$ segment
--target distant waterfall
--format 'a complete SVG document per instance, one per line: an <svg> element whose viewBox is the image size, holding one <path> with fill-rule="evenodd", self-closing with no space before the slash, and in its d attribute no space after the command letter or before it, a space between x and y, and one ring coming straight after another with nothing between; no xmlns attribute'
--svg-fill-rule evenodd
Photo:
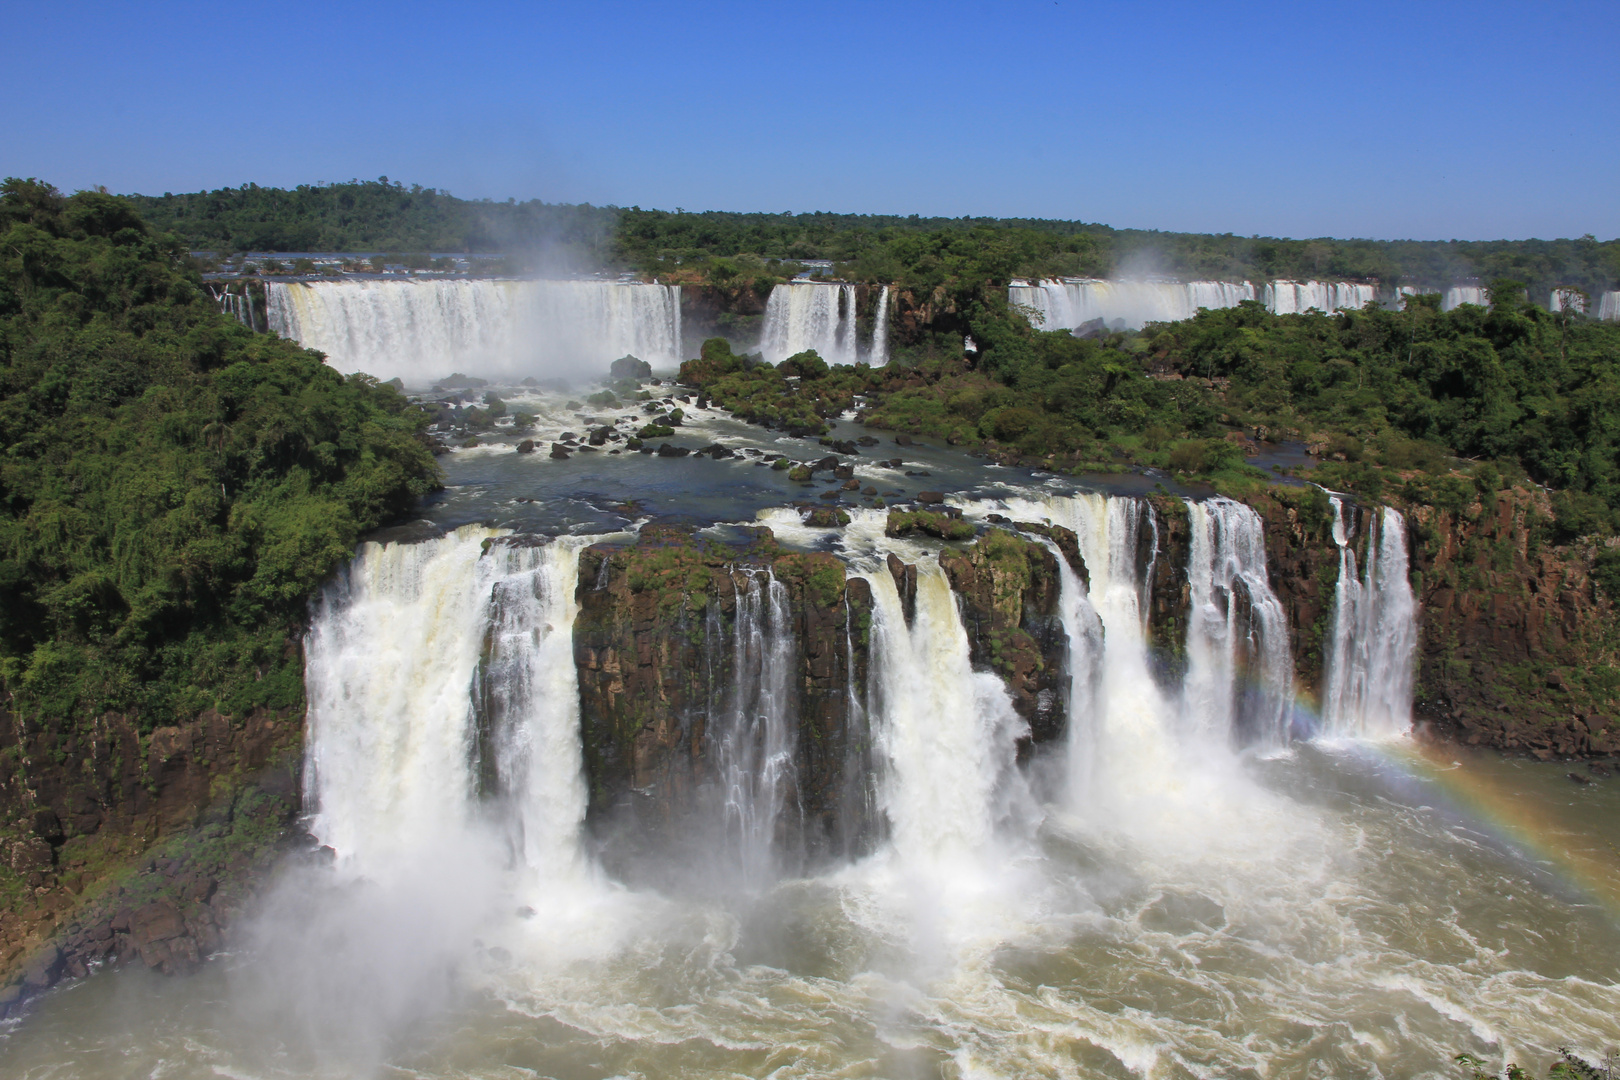
<svg viewBox="0 0 1620 1080"><path fill-rule="evenodd" d="M231 292L228 287L224 291L213 295L219 304L221 313L229 315L251 329L257 329L259 325L251 289L245 288L240 292Z"/></svg>
<svg viewBox="0 0 1620 1080"><path fill-rule="evenodd" d="M805 350L814 350L829 364L853 365L863 356L858 339L856 300L856 286L847 284L796 281L775 286L767 302L759 348L768 362L775 364ZM872 342L865 355L875 367L887 362L887 307L888 289L885 285L880 295Z"/></svg>
<svg viewBox="0 0 1620 1080"><path fill-rule="evenodd" d="M1240 743L1280 746L1286 744L1293 693L1293 667L1285 611L1269 585L1265 551L1264 522L1251 507L1219 496L1200 503L1188 502L1192 536L1188 572L1191 596L1187 643L1189 666L1183 690L1186 713L1196 730L1234 738Z"/></svg>
<svg viewBox="0 0 1620 1080"><path fill-rule="evenodd" d="M329 363L343 371L360 370L382 379L398 377L410 388L424 388L456 371L493 380L594 378L605 375L610 362L628 353L663 368L680 362L680 290L678 286L594 281L503 281L488 280L360 281L268 283L269 327L274 332L327 354Z"/></svg>
<svg viewBox="0 0 1620 1080"><path fill-rule="evenodd" d="M344 859L366 867L420 850L467 827L487 807L494 808L517 861L535 871L554 873L575 867L586 800L580 744L578 686L571 639L579 551L589 540L570 537L539 545L508 541L492 530L470 525L440 539L414 544L366 544L346 570L316 599L306 645L309 710L305 791L314 810L311 832Z"/></svg>
<svg viewBox="0 0 1620 1080"><path fill-rule="evenodd" d="M1553 289L1549 296L1548 310L1556 314L1568 310L1584 315L1588 309L1587 299L1581 293L1573 289L1563 288Z"/></svg>
<svg viewBox="0 0 1620 1080"><path fill-rule="evenodd" d="M1339 282L1276 280L1266 286L1265 301L1267 308L1277 314L1300 313L1314 309L1327 314L1345 310L1359 310L1367 304L1377 300L1377 286Z"/></svg>
<svg viewBox="0 0 1620 1080"><path fill-rule="evenodd" d="M1620 321L1620 291L1606 291L1599 298L1597 319Z"/></svg>
<svg viewBox="0 0 1620 1080"><path fill-rule="evenodd" d="M729 652L730 677L712 711L713 739L722 794L725 835L740 859L745 879L756 884L768 880L773 870L778 824L793 786L797 723L793 620L787 588L768 570L735 570L733 580L738 582L734 623L727 631L716 603L709 605L708 648Z"/></svg>
<svg viewBox="0 0 1620 1080"><path fill-rule="evenodd" d="M1073 329L1098 319L1111 328L1139 329L1149 322L1182 320L1193 317L1200 308L1227 308L1256 297L1252 284L1198 280L1190 283L1066 279L1046 280L1034 284L1014 283L1009 289L1009 302L1032 309L1044 330Z"/></svg>
<svg viewBox="0 0 1620 1080"><path fill-rule="evenodd" d="M1450 311L1464 304L1469 304L1483 306L1489 306L1489 300L1487 290L1480 286L1454 286L1447 289L1444 293L1441 306L1443 311Z"/></svg>
<svg viewBox="0 0 1620 1080"><path fill-rule="evenodd" d="M887 284L881 287L875 311L872 344L868 362L873 367L886 366L889 356L888 325L888 311L890 288Z"/></svg>
<svg viewBox="0 0 1620 1080"><path fill-rule="evenodd" d="M1331 496L1334 539L1340 550L1340 565L1329 636L1324 643L1322 713L1325 732L1339 736L1379 736L1403 732L1410 726L1413 689L1413 662L1417 639L1416 604L1410 585L1404 519L1396 510L1385 507L1369 529L1364 575L1358 580L1351 518L1339 496Z"/></svg>
<svg viewBox="0 0 1620 1080"><path fill-rule="evenodd" d="M882 568L868 576L873 592L873 737L884 767L879 800L888 818L895 851L911 865L936 866L987 851L1000 819L1016 802L1022 780L1015 767L1015 742L1026 731L998 675L974 671L969 660L969 641L948 581L936 562L928 558L918 565L914 621L908 626L894 578Z"/></svg>

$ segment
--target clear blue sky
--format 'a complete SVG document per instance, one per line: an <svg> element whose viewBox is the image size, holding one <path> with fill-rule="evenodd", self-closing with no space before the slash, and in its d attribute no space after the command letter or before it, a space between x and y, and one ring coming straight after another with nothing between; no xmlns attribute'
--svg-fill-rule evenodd
<svg viewBox="0 0 1620 1080"><path fill-rule="evenodd" d="M68 190L95 185L146 193L388 176L464 195L689 209L800 210L1074 218L1126 227L1297 236L1480 238L1620 234L1620 3L1083 3L1067 0L937 4L827 2L491 4L6 3L0 11L0 175L36 175Z"/></svg>

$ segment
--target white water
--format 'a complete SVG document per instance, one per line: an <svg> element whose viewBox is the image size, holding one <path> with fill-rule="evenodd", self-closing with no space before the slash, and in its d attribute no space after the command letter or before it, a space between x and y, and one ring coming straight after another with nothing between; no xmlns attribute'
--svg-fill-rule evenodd
<svg viewBox="0 0 1620 1080"><path fill-rule="evenodd" d="M1100 317L1108 326L1138 329L1150 322L1183 320L1194 316L1200 308L1227 308L1256 298L1254 287L1246 282L1197 281L1188 283L1078 279L1067 278L1009 287L1009 302L1031 308L1041 326L1046 330L1073 329Z"/></svg>
<svg viewBox="0 0 1620 1080"><path fill-rule="evenodd" d="M759 349L768 363L778 363L802 351L813 350L829 364L853 365L863 357L858 340L856 301L856 286L847 284L796 281L775 286L767 302ZM865 355L876 365L878 354L887 360L887 287L880 298L880 322L874 324L874 339Z"/></svg>
<svg viewBox="0 0 1620 1080"><path fill-rule="evenodd" d="M1599 300L1597 318L1604 320L1620 320L1620 291L1604 291Z"/></svg>
<svg viewBox="0 0 1620 1080"><path fill-rule="evenodd" d="M1375 524L1368 539L1365 573L1358 580L1351 522L1340 496L1329 497L1335 516L1333 534L1340 551L1340 567L1329 631L1324 641L1324 666L1322 688L1322 715L1325 734L1341 737L1382 737L1401 733L1410 728L1416 639L1416 603L1410 586L1404 518L1387 506L1376 518L1369 511L1363 516Z"/></svg>
<svg viewBox="0 0 1620 1080"><path fill-rule="evenodd" d="M1340 282L1276 280L1259 290L1250 282L1195 281L1187 283L1066 278L1033 283L1015 283L1009 287L1009 302L1032 309L1032 319L1047 330L1073 329L1097 319L1114 329L1139 329L1150 322L1177 321L1191 318L1201 309L1235 308L1241 301L1259 299L1275 314L1292 314L1314 309L1327 313L1358 309L1377 300L1378 291L1375 285Z"/></svg>
<svg viewBox="0 0 1620 1080"><path fill-rule="evenodd" d="M1266 286L1264 300L1268 309L1277 314L1301 313L1312 309L1327 313L1345 310L1359 310L1368 303L1377 301L1377 288L1371 285L1339 282L1276 280Z"/></svg>
<svg viewBox="0 0 1620 1080"><path fill-rule="evenodd" d="M1464 304L1483 306L1489 306L1489 299L1485 288L1480 286L1454 286L1445 290L1441 307L1443 311L1450 311Z"/></svg>
<svg viewBox="0 0 1620 1080"><path fill-rule="evenodd" d="M1549 296L1548 310L1556 314L1568 310L1584 315L1587 311L1588 306L1586 298L1578 291L1568 288L1553 289Z"/></svg>
<svg viewBox="0 0 1620 1080"><path fill-rule="evenodd" d="M1014 743L1028 728L1012 709L1005 687L996 675L974 671L969 660L969 643L947 578L935 560L919 560L914 624L907 626L894 578L884 569L866 575L873 591L874 740L885 765L879 799L889 821L894 852L909 867L942 869L988 854L999 823L1009 817L1026 792L1014 767Z"/></svg>
<svg viewBox="0 0 1620 1080"><path fill-rule="evenodd" d="M797 726L793 620L787 588L768 570L735 570L732 579L746 582L738 588L733 626L724 628L717 606L710 604L709 648L726 649L725 638L730 635L731 677L715 712L717 766L723 791L724 835L739 860L744 880L757 886L773 879L777 829L794 776Z"/></svg>
<svg viewBox="0 0 1620 1080"><path fill-rule="evenodd" d="M512 384L524 378L575 380L605 376L612 361L628 353L664 369L680 363L681 320L679 286L591 281L485 280L361 281L268 283L268 326L274 332L327 354L329 363L343 371L359 370L383 380L398 377L410 388L423 388L456 372Z"/></svg>
<svg viewBox="0 0 1620 1080"><path fill-rule="evenodd" d="M567 537L539 546L508 544L488 528L466 527L444 537L417 544L366 544L344 573L318 598L306 647L309 702L305 792L314 811L309 830L344 861L367 873L428 848L457 843L479 814L480 721L496 787L499 826L522 862L538 874L553 874L574 868L585 801L580 745L577 677L571 649L578 553L588 540Z"/></svg>
<svg viewBox="0 0 1620 1080"><path fill-rule="evenodd" d="M1285 611L1270 587L1266 563L1264 522L1252 508L1223 497L1188 503L1191 528L1189 561L1190 605L1187 642L1189 666L1183 690L1185 712L1195 731L1271 748L1286 745L1293 697L1293 665Z"/></svg>
<svg viewBox="0 0 1620 1080"><path fill-rule="evenodd" d="M881 288L875 313L872 345L869 360L870 367L886 366L889 356L888 328L890 287L884 284Z"/></svg>
<svg viewBox="0 0 1620 1080"><path fill-rule="evenodd" d="M1096 789L1047 813L1034 833L1011 744L1021 728L996 677L972 671L956 601L924 544L902 552L919 570L915 621L908 628L891 575L873 572L872 701L892 847L859 864L732 902L665 900L603 888L577 903L582 911L621 907L610 935L540 899L556 890L521 883L448 948L427 951L459 909L453 902L380 930L354 919L312 942L337 948L339 962L316 955L303 926L287 920L260 941L261 958L232 957L192 979L159 980L132 969L56 992L19 1026L0 1031L0 1073L54 1078L468 1076L1068 1077L1450 1077L1458 1050L1544 1067L1559 1041L1600 1053L1617 1035L1620 938L1601 912L1500 851L1486 834L1435 809L1445 794L1428 776L1382 780L1382 765L1350 750L1307 747L1242 763L1220 740L1191 741L1177 719L1185 704L1156 681L1144 633L1157 524L1145 502L1097 495L1009 503L1019 518L1048 518L1076 531L1092 589L1063 575L1072 679L1091 654L1101 668L1097 693L1070 699L1097 734ZM394 831L420 846L436 830L415 802L452 817L481 814L467 763L475 729L555 731L558 770L532 780L556 788L558 807L579 807L576 718L534 707L541 686L576 697L566 642L574 561L560 547L513 548L471 528L415 547L370 545L319 606L308 648L312 703L322 711L319 825L348 865L378 868ZM332 1027L346 1029L420 973L422 953L457 977L434 1011L389 1007L371 1059L310 1064L303 1032L242 993L234 972L290 949L289 978L313 963L322 977L287 984ZM1247 526L1216 505L1205 524L1213 593L1224 516L1237 544ZM471 889L460 862L428 867L456 903ZM477 689L482 678L519 683L495 710ZM768 641L770 586L760 580L759 621ZM1239 551L1226 559L1239 581L1255 560ZM543 909L527 921L510 914L518 901ZM348 939L371 934L377 948L356 953ZM873 513L849 527L871 540ZM1574 810L1599 822L1607 802ZM497 776L503 798L521 768Z"/></svg>

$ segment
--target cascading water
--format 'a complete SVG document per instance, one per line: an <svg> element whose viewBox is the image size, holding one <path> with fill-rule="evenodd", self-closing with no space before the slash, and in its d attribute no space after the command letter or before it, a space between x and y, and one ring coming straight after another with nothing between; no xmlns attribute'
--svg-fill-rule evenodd
<svg viewBox="0 0 1620 1080"><path fill-rule="evenodd" d="M1254 286L1246 282L1197 281L1188 283L1067 278L1044 280L1034 284L1013 284L1009 289L1009 302L1031 308L1044 330L1074 329L1099 318L1108 326L1138 329L1150 322L1183 320L1194 316L1200 308L1227 308L1255 298Z"/></svg>
<svg viewBox="0 0 1620 1080"><path fill-rule="evenodd" d="M268 283L269 330L327 354L329 363L345 371L357 369L381 379L400 378L408 387L423 388L455 372L514 383L524 377L567 379L604 376L611 361L629 353L659 367L680 363L680 290L678 286L594 281L483 280L361 281Z"/></svg>
<svg viewBox="0 0 1620 1080"><path fill-rule="evenodd" d="M802 351L813 350L829 364L854 365L860 357L857 327L856 286L847 284L795 281L775 286L767 302L759 348L766 361L775 364ZM874 325L874 340L868 355L876 355L880 347L887 362L886 292L879 306L885 312L882 325ZM884 340L880 345L877 337L880 329Z"/></svg>
<svg viewBox="0 0 1620 1080"><path fill-rule="evenodd" d="M543 545L513 544L488 529L467 526L439 539L413 544L368 544L316 602L306 648L309 704L305 791L314 809L310 831L345 860L367 869L455 837L480 815L480 794L490 795L519 862L540 873L558 873L574 866L585 801L580 746L577 679L571 640L578 553L587 541L569 536Z"/></svg>
<svg viewBox="0 0 1620 1080"><path fill-rule="evenodd" d="M1601 320L1620 321L1620 291L1605 291L1601 296L1598 303L1597 317Z"/></svg>
<svg viewBox="0 0 1620 1080"><path fill-rule="evenodd" d="M1267 285L1265 292L1265 302L1268 309L1277 314L1299 313L1314 309L1326 313L1348 310L1358 310L1377 299L1377 286L1339 282L1276 280Z"/></svg>
<svg viewBox="0 0 1620 1080"><path fill-rule="evenodd" d="M937 561L925 557L918 565L914 620L908 625L894 577L882 569L867 576L873 591L873 713L876 748L883 761L880 801L888 820L894 852L910 867L942 869L987 854L998 829L1027 795L1015 764L1015 741L1027 732L998 676L972 670L968 638L949 584Z"/></svg>
<svg viewBox="0 0 1620 1080"><path fill-rule="evenodd" d="M890 288L887 284L881 287L875 311L872 344L869 359L870 366L875 367L886 366L889 356L888 325L888 312Z"/></svg>
<svg viewBox="0 0 1620 1080"><path fill-rule="evenodd" d="M1464 304L1469 304L1481 306L1489 306L1489 300L1486 289L1480 286L1459 286L1449 287L1444 293L1441 307L1443 311L1450 311Z"/></svg>
<svg viewBox="0 0 1620 1080"><path fill-rule="evenodd" d="M1285 745L1293 696L1293 669L1285 611L1270 586L1266 565L1264 523L1252 507L1219 497L1187 504L1192 531L1189 558L1190 609L1187 638L1188 670L1183 689L1184 713L1195 731L1234 739L1238 744Z"/></svg>
<svg viewBox="0 0 1620 1080"><path fill-rule="evenodd" d="M734 623L728 630L723 624L717 603L710 603L708 636L711 649L722 649L729 633L730 680L712 712L718 774L722 792L725 835L740 861L745 881L757 885L769 882L774 875L778 828L793 788L797 726L792 674L795 669L793 622L787 589L771 570L735 570L732 580L741 582L737 590Z"/></svg>
<svg viewBox="0 0 1620 1080"><path fill-rule="evenodd" d="M1381 737L1402 733L1410 727L1413 692L1413 664L1417 638L1416 605L1409 581L1404 517L1386 506L1368 532L1365 574L1358 581L1352 519L1341 497L1329 496L1334 513L1333 536L1341 555L1329 638L1326 642L1321 711L1326 735L1342 737Z"/></svg>

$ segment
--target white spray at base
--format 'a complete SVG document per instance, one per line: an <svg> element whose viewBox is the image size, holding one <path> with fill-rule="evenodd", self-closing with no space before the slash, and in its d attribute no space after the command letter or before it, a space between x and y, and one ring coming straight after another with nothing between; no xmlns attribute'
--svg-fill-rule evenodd
<svg viewBox="0 0 1620 1080"><path fill-rule="evenodd" d="M1341 497L1329 496L1334 515L1333 536L1341 554L1330 633L1324 644L1325 657L1322 693L1323 733L1339 737L1384 737L1406 731L1411 723L1414 654L1416 646L1416 604L1410 585L1404 518L1386 506L1376 518L1368 512L1369 530L1364 575L1358 580L1351 522Z"/></svg>
<svg viewBox="0 0 1620 1080"><path fill-rule="evenodd" d="M410 388L424 388L456 372L512 384L526 377L569 380L603 377L612 361L629 354L662 368L680 363L681 328L680 287L632 282L516 280L355 281L270 283L267 288L269 330L327 354L329 364L345 372L359 370L383 380L398 377Z"/></svg>

